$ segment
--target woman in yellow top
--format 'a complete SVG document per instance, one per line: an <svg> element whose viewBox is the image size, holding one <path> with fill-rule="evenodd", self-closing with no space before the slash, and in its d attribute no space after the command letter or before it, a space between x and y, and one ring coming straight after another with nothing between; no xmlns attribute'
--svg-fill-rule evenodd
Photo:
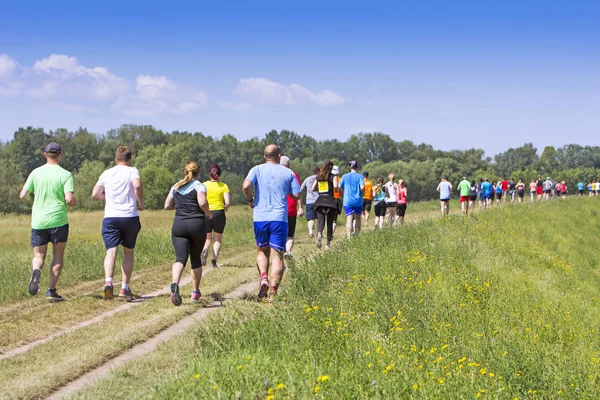
<svg viewBox="0 0 600 400"><path fill-rule="evenodd" d="M217 260L221 246L222 237L226 223L226 217L225 213L230 205L230 194L228 186L224 183L219 181L220 176L222 172L220 166L216 164L210 167L209 173L210 179L203 183L207 191L207 200L209 204L209 208L212 213L212 219L207 220L207 235L204 247L201 256L202 265L206 265L208 251L213 241L212 256L212 268L217 267Z"/></svg>

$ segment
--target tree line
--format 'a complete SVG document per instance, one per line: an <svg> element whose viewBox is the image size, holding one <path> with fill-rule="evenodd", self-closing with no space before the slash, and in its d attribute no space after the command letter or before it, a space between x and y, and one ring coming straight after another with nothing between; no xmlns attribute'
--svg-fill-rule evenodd
<svg viewBox="0 0 600 400"><path fill-rule="evenodd" d="M540 153L530 142L487 158L482 149L453 150L449 151L438 150L425 143L417 144L409 140L396 141L386 134L380 132L354 134L344 142L337 139L319 140L287 130L267 132L263 138L239 140L229 133L218 139L198 132L164 132L147 125L124 125L100 135L81 128L73 132L66 129L48 130L30 127L20 128L15 132L12 140L0 144L0 213L20 213L29 211L30 204L19 201L18 194L26 178L32 170L44 163L43 151L47 143L54 141L60 143L64 152L62 166L74 174L78 209L85 210L101 209L104 205L90 197L91 190L102 171L113 164L115 148L121 145L130 146L134 156L134 164L139 170L145 186L146 207L156 209L161 208L169 188L181 177L184 166L189 160L195 160L201 165L203 179L207 179L208 166L219 163L224 172L221 179L231 187L233 204L245 203L240 189L243 180L250 168L263 162L263 149L267 144L276 143L292 161L292 169L299 173L302 179L311 174L311 168L331 158L344 172L348 160L357 160L373 179L380 175L386 178L391 171L404 180L408 188L410 202L437 198L436 186L443 175L456 184L464 175L473 180L487 177L493 180L508 178L531 180L541 176L566 181L572 192L579 180L588 182L600 176L600 147L571 144L558 148L547 146Z"/></svg>

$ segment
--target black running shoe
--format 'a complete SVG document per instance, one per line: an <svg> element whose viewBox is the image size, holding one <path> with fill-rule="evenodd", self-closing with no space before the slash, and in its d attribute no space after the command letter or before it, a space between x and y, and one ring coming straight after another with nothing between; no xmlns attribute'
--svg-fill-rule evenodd
<svg viewBox="0 0 600 400"><path fill-rule="evenodd" d="M179 285L176 283L172 283L170 288L171 290L171 299L172 303L176 306L180 306L182 303L182 299L179 293Z"/></svg>
<svg viewBox="0 0 600 400"><path fill-rule="evenodd" d="M30 294L32 296L37 294L39 289L39 284L41 276L41 270L39 269L33 269L31 278L30 280L28 289Z"/></svg>
<svg viewBox="0 0 600 400"><path fill-rule="evenodd" d="M206 249L203 249L201 253L201 266L205 266L207 261L208 251L207 247Z"/></svg>
<svg viewBox="0 0 600 400"><path fill-rule="evenodd" d="M257 296L259 300L265 299L267 297L269 288L269 283L268 279L265 277L260 279L259 288L259 290Z"/></svg>
<svg viewBox="0 0 600 400"><path fill-rule="evenodd" d="M212 262L212 266L213 268L217 268L218 267L217 262L217 260L213 259Z"/></svg>
<svg viewBox="0 0 600 400"><path fill-rule="evenodd" d="M55 289L48 289L48 290L46 293L46 299L51 302L58 302L63 300L63 297L58 294Z"/></svg>

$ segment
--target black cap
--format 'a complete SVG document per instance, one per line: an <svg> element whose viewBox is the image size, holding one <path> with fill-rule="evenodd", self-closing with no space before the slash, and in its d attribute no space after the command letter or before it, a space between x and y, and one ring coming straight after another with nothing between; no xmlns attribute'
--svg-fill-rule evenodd
<svg viewBox="0 0 600 400"><path fill-rule="evenodd" d="M357 161L353 160L351 162L350 160L348 164L351 169L355 169L355 170L359 169L359 165Z"/></svg>
<svg viewBox="0 0 600 400"><path fill-rule="evenodd" d="M363 174L363 176L368 177L369 175L368 171L364 171Z"/></svg>
<svg viewBox="0 0 600 400"><path fill-rule="evenodd" d="M62 148L60 144L53 142L54 143L50 143L46 146L45 151L46 153L61 154L62 152Z"/></svg>

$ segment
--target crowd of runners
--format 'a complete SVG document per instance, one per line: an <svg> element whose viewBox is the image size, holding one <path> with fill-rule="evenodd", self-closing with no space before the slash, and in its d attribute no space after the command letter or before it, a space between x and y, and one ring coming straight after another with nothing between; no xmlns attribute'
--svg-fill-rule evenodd
<svg viewBox="0 0 600 400"><path fill-rule="evenodd" d="M308 234L318 248L329 248L341 213L346 214L346 233L349 237L359 232L363 224L368 224L372 208L375 214L374 227L381 230L386 223L392 226L402 226L407 208L408 191L403 180L390 173L386 179L378 177L373 182L365 170L361 175L359 162L353 160L348 162L349 172L340 177L340 167L328 160L301 183L299 175L291 169L290 158L282 156L278 146L273 144L264 149L264 163L252 168L243 182L242 191L253 213L254 234L257 250L256 260L259 273L258 299L272 300L277 293L287 263L291 263L297 219L304 215L308 223ZM166 196L164 209L175 211L172 228L172 241L175 252L175 262L172 266L171 301L176 306L183 304L179 286L185 265L190 262L192 282L191 302L199 302L201 298L200 285L203 269L211 255L211 267L216 268L226 223L226 213L232 202L228 186L220 181L221 169L216 163L209 168L209 181L199 182L200 168L197 162L191 161L185 165L182 179L175 183ZM46 296L49 301L63 300L55 289L64 263L64 252L69 233L67 206L76 206L73 175L59 166L64 152L58 143L49 143L45 149L46 164L31 172L20 194L21 200L33 192L31 243L33 249L32 272L28 290L31 295L37 294L49 243L53 245L49 285ZM132 164L132 154L128 146L120 146L115 153L115 165L102 173L92 191L92 197L105 202L101 234L106 248L104 263L105 281L102 295L107 301L114 298L113 281L118 248L123 247L121 287L118 296L131 301L134 297L129 284L134 266L134 249L141 227L138 211L144 210L144 192L139 172ZM528 192L531 201L567 197L566 183L539 178L527 184L521 178L517 183L513 178L492 182L487 178L474 182L464 178L457 184L463 215L473 210L477 201L481 209L507 202L523 202ZM442 215L448 215L454 186L443 177L437 188L440 198ZM586 187L589 196L599 196L600 182L593 181L588 184L578 182L578 195L583 197ZM302 191L306 191L305 208L302 203Z"/></svg>

